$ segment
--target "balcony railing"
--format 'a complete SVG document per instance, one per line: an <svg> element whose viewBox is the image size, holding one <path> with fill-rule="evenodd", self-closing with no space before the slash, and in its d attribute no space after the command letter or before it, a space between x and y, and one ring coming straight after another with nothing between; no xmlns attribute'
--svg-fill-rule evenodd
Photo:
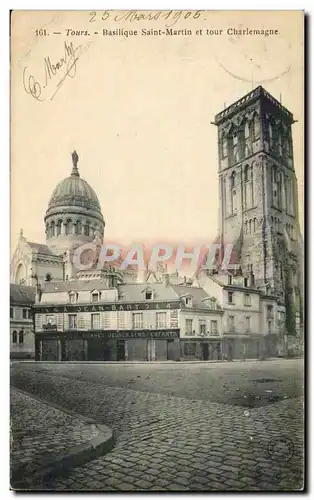
<svg viewBox="0 0 314 500"><path fill-rule="evenodd" d="M55 324L44 324L42 325L43 329L44 330L57 330L57 325Z"/></svg>

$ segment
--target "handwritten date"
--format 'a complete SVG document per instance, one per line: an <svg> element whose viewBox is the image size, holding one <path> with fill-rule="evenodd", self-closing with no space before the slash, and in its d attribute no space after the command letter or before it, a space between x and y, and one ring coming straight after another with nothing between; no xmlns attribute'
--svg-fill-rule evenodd
<svg viewBox="0 0 314 500"><path fill-rule="evenodd" d="M117 13L114 11L109 11L107 10L103 12L90 12L89 22L93 23L94 22L99 19L103 21L109 20L114 22L127 21L131 23L141 21L143 20L148 21L153 21L162 20L169 21L171 24L166 23L165 26L170 27L177 23L181 19L186 20L199 19L203 11L200 10L196 11L155 11L140 11L134 10L121 13Z"/></svg>

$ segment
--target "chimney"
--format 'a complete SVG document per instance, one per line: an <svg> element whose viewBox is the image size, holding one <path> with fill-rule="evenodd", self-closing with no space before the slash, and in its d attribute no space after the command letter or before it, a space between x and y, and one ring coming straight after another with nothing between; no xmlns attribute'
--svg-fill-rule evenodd
<svg viewBox="0 0 314 500"><path fill-rule="evenodd" d="M113 274L109 274L109 288L116 288L117 286L117 278L116 274L112 273Z"/></svg>
<svg viewBox="0 0 314 500"><path fill-rule="evenodd" d="M168 287L170 283L170 277L168 273L165 273L163 276L163 281L165 286Z"/></svg>

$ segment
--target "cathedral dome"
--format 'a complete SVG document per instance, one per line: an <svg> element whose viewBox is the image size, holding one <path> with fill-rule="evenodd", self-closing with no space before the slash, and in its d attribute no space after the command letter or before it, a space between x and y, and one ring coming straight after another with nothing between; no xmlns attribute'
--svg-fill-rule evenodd
<svg viewBox="0 0 314 500"><path fill-rule="evenodd" d="M44 220L46 228L46 238L48 246L57 251L63 252L76 245L82 244L93 240L96 234L103 236L105 223L98 198L92 187L83 179L80 176L77 165L78 161L78 156L75 151L72 155L73 166L71 175L59 182L53 191L49 201Z"/></svg>
<svg viewBox="0 0 314 500"><path fill-rule="evenodd" d="M77 174L72 173L71 176L64 179L57 185L52 194L48 205L48 209L64 205L69 205L84 206L93 208L97 211L101 212L100 205L96 194L90 185Z"/></svg>

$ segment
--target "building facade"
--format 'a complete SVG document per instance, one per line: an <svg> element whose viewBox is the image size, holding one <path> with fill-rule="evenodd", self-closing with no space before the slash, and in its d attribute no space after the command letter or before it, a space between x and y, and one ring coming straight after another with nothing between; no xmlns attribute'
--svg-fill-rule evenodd
<svg viewBox="0 0 314 500"><path fill-rule="evenodd" d="M219 241L222 245L233 244L237 251L237 256L243 278L249 279L253 272L256 287L267 295L276 296L279 301L284 303L286 312L286 330L288 335L302 337L303 327L303 247L299 224L298 209L297 184L294 166L292 134L293 115L262 87L258 87L218 114L214 122L218 129L219 169Z"/></svg>
<svg viewBox="0 0 314 500"><path fill-rule="evenodd" d="M10 287L10 355L11 359L33 359L35 356L35 343L34 330L33 307L35 300L35 287L11 284Z"/></svg>
<svg viewBox="0 0 314 500"><path fill-rule="evenodd" d="M204 270L198 273L197 283L210 295L217 296L224 312L222 319L222 334L225 357L229 359L242 359L272 357L285 352L286 348L285 309L284 303L279 301L278 297L264 294L262 290L256 287L251 277L250 281L244 277L227 274L210 275Z"/></svg>
<svg viewBox="0 0 314 500"><path fill-rule="evenodd" d="M154 361L189 359L221 359L221 328L223 311L218 307L215 300L211 301L204 290L199 288L171 285L167 280L156 283L119 284L111 281L109 276L103 274L101 278L92 280L74 280L56 284L48 283L38 291L34 308L35 320L35 342L36 360L49 361Z"/></svg>

